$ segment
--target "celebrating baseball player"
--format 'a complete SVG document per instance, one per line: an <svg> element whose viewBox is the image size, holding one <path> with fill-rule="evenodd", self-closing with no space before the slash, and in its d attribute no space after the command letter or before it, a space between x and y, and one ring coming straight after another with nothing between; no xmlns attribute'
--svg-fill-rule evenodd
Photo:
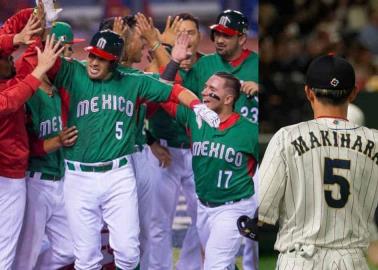
<svg viewBox="0 0 378 270"><path fill-rule="evenodd" d="M103 221L107 224L110 234L110 244L114 251L116 266L121 269L135 269L139 262L139 224L137 198L134 173L128 156L134 151L135 137L135 111L138 97L159 102L168 100L179 101L196 111L199 118L215 128L220 122L217 114L207 108L205 104L199 104L196 96L179 85L171 86L143 74L127 74L119 72L117 68L123 49L124 41L119 35L111 31L100 31L95 34L86 50L88 53L87 64L74 60L68 61L62 58L58 60L49 74L50 78L55 78L54 84L57 88L62 89L61 93L63 107L68 108L68 112L62 111L63 123L69 126L76 126L80 133L75 145L65 150L66 167L64 191L68 219L74 241L75 269L100 269L102 256L100 249L101 244L100 233Z"/></svg>
<svg viewBox="0 0 378 270"><path fill-rule="evenodd" d="M262 162L260 171L259 222L271 224L279 223L279 230L275 246L280 253L277 263L276 269L368 269L365 254L369 241L369 231L378 201L378 165L377 131L348 122L346 117L348 105L357 95L355 84L355 73L352 65L342 58L330 55L317 57L309 66L306 77L305 93L314 113L314 120L304 122L283 128L274 135L269 144Z"/></svg>
<svg viewBox="0 0 378 270"><path fill-rule="evenodd" d="M17 249L15 263L13 268L22 270L33 269L58 269L74 262L71 234L69 230L64 205L63 190L64 160L62 146L68 147L73 145L77 138L77 131L75 127L67 128L62 128L61 111L61 100L56 89L45 75L42 81L41 85L34 96L27 101L26 106L29 121L27 124L31 150L27 176L27 202L23 227ZM61 40L64 48L63 55L68 56L72 53L66 48L80 39L73 39L71 26L63 22L56 22L51 31L56 40ZM50 247L40 255L43 239L46 234ZM53 39L48 44L53 45Z"/></svg>
<svg viewBox="0 0 378 270"><path fill-rule="evenodd" d="M247 40L247 34L248 23L247 19L241 12L233 10L227 10L218 15L217 23L211 26L211 37L214 42L216 53L211 54L201 57L192 68L189 74L185 85L199 96L207 80L215 73L219 71L229 72L242 81L242 93L235 105L235 109L243 116L251 119L254 123L258 123L258 107L257 98L253 96L258 92L258 56L256 53L244 48Z"/></svg>
<svg viewBox="0 0 378 270"><path fill-rule="evenodd" d="M192 163L198 199L197 224L198 231L205 256L204 261L204 270L217 269L221 270L228 269L233 269L236 255L239 250L242 240L236 225L237 218L242 214L252 215L256 208L256 202L252 199L254 192L252 177L256 168L258 152L258 126L234 111L234 106L240 94L240 81L231 74L224 72L218 72L209 78L202 93L203 101L209 108L218 113L221 123L218 129L213 129L205 123L198 125L198 117L185 107L169 102L162 105L171 116L175 116L178 122L185 125L190 132L192 139L192 150L193 156Z"/></svg>
<svg viewBox="0 0 378 270"><path fill-rule="evenodd" d="M141 269L149 269L149 252L151 244L150 241L151 228L154 226L151 223L151 205L153 194L153 179L151 169L152 165L148 158L151 153L161 153L156 155L160 162L166 166L170 164L171 157L166 148L161 146L151 135L146 135L145 126L145 119L147 112L147 103L139 100L137 109L138 113L136 130L135 135L135 152L131 157L135 175L138 199L138 206L140 226L140 250L141 254L140 265ZM100 26L100 30L111 29L120 34L124 37L126 43L120 64L117 69L124 73L132 73L143 74L143 72L137 69L132 67L132 64L141 62L142 55L145 44L140 28L137 24L137 19L135 15L131 15L123 18L110 18L103 21ZM157 73L144 73L157 79L161 76ZM148 29L144 29L145 36ZM156 29L151 29L154 33ZM155 34L149 34L151 37Z"/></svg>
<svg viewBox="0 0 378 270"><path fill-rule="evenodd" d="M153 158L149 161L153 164L154 182L154 200L152 205L150 270L168 270L172 269L172 237L173 231L172 226L176 211L176 207L181 190L185 198L187 206L187 212L191 219L191 223L188 228L185 235L182 246L179 259L176 265L176 270L195 270L200 269L202 263L200 242L196 226L197 212L197 201L195 193L195 187L192 167L191 163L192 157L190 146L190 139L186 131L184 126L171 117L160 107L149 119L149 128L154 137L158 138L160 144L167 147L172 156L172 163L165 168L157 166L157 162ZM167 19L166 33L168 28L178 27L179 33L186 33L189 38L189 42L187 50L191 53L190 59L177 59L177 55L172 55L173 59L169 65L176 65L177 69L182 63L187 69L201 56L197 52L200 39L199 24L198 20L190 14L178 14L171 24L170 18ZM185 86L186 71L181 68L179 74L183 81L183 85ZM159 66L165 65L158 59L156 59ZM177 39L171 41L173 46ZM175 26L179 22L179 26Z"/></svg>
<svg viewBox="0 0 378 270"><path fill-rule="evenodd" d="M23 221L26 197L25 173L27 166L27 160L29 152L28 139L25 126L25 116L23 105L37 90L46 71L51 68L61 51L58 43L56 46L46 47L42 54L39 50L37 58L39 63L34 69L30 70L18 62L15 67L11 54L19 44L31 44L33 35L41 31L40 22L37 18L31 15L32 9L21 11L6 21L0 30L0 64L1 68L0 77L1 81L0 86L1 91L0 98L0 182L1 186L0 201L0 222L1 226L0 237L0 269L11 269L15 255L17 242Z"/></svg>

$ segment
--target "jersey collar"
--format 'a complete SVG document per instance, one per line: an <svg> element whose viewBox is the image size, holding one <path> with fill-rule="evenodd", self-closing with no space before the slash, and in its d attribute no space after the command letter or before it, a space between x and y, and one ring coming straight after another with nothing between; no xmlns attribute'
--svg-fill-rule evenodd
<svg viewBox="0 0 378 270"><path fill-rule="evenodd" d="M224 131L225 129L229 128L235 124L240 118L240 115L234 112L233 112L226 120L220 123L219 128L220 131Z"/></svg>
<svg viewBox="0 0 378 270"><path fill-rule="evenodd" d="M248 58L248 57L251 53L251 51L247 49L244 49L242 52L242 53L239 58L238 58L234 60L229 62L230 65L235 68L236 67L240 65L244 60Z"/></svg>

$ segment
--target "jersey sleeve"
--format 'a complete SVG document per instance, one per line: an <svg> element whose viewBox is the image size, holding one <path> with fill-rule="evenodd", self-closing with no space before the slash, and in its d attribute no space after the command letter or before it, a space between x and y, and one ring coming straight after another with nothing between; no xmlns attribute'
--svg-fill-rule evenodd
<svg viewBox="0 0 378 270"><path fill-rule="evenodd" d="M54 66L50 72L49 77L54 77L54 84L58 89L63 87L67 90L71 89L72 78L75 71L77 65L82 65L76 61L71 61L67 60L64 58L60 58L59 60L59 64ZM55 77L50 75L55 74Z"/></svg>
<svg viewBox="0 0 378 270"><path fill-rule="evenodd" d="M273 137L269 143L267 148L260 168L259 175L259 220L265 223L272 224L274 225L277 221L279 217L279 210L281 202L282 201L286 186L286 162L284 157L283 140L283 131L281 128Z"/></svg>
<svg viewBox="0 0 378 270"><path fill-rule="evenodd" d="M143 86L138 89L140 90L139 95L147 100L151 101L162 102L167 101L171 93L172 89L172 85L163 82L153 78L149 76L144 76L142 79L142 85Z"/></svg>
<svg viewBox="0 0 378 270"><path fill-rule="evenodd" d="M0 116L15 112L31 97L40 85L40 81L32 75L28 75L24 80L20 81L15 80L13 85L13 80L7 85L11 85L0 92Z"/></svg>
<svg viewBox="0 0 378 270"><path fill-rule="evenodd" d="M194 112L190 109L182 105L179 105L177 109L176 115L176 119L178 123L187 127L192 128L193 122L194 120L195 122L195 116Z"/></svg>

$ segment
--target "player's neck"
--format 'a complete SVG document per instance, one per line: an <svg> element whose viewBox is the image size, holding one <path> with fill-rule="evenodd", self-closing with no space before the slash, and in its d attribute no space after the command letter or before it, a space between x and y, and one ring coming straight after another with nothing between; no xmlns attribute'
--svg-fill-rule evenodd
<svg viewBox="0 0 378 270"><path fill-rule="evenodd" d="M347 119L347 104L344 104L339 106L320 104L318 104L313 107L314 111L314 118L323 118L327 117L328 118L332 118Z"/></svg>
<svg viewBox="0 0 378 270"><path fill-rule="evenodd" d="M227 120L233 113L232 109L225 108L225 109L219 112L218 115L221 123L222 122L223 122Z"/></svg>
<svg viewBox="0 0 378 270"><path fill-rule="evenodd" d="M229 62L235 61L235 60L240 58L243 52L243 48L241 47L239 47L235 52L233 55L229 56L224 56L224 59Z"/></svg>

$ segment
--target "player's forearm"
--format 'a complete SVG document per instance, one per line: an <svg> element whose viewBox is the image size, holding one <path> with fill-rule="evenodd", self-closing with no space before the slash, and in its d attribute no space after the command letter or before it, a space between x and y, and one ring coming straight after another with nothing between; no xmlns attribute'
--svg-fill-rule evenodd
<svg viewBox="0 0 378 270"><path fill-rule="evenodd" d="M55 137L48 139L44 140L43 144L43 148L45 153L49 153L53 152L57 150L63 146L62 142L59 136L55 136Z"/></svg>
<svg viewBox="0 0 378 270"><path fill-rule="evenodd" d="M164 47L164 46L159 45L159 46L154 52L153 50L154 60L155 58L158 66L159 67L163 67L167 65L170 61L170 56L169 54Z"/></svg>
<svg viewBox="0 0 378 270"><path fill-rule="evenodd" d="M190 108L192 109L194 105L201 103L198 97L193 93L189 90L185 88L183 88L183 89L178 95L178 101L185 106Z"/></svg>

